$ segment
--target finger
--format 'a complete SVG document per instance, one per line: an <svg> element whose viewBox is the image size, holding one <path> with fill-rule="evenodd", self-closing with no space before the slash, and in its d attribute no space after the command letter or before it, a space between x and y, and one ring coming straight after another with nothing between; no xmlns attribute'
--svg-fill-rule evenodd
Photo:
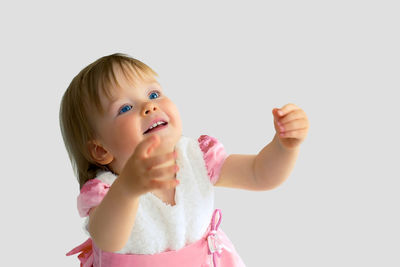
<svg viewBox="0 0 400 267"><path fill-rule="evenodd" d="M291 112L282 117L277 120L278 124L284 124L293 120L300 119L304 118L305 114L301 109L299 109Z"/></svg>
<svg viewBox="0 0 400 267"><path fill-rule="evenodd" d="M149 175L151 178L149 182L149 186L152 188L170 188L176 186L179 182L178 180L174 179L177 171L179 169L177 165L173 166L175 165L163 168L155 169L149 172Z"/></svg>
<svg viewBox="0 0 400 267"><path fill-rule="evenodd" d="M285 132L281 132L279 135L280 137L289 138L304 138L306 136L308 129L304 128L306 129L299 129L292 131Z"/></svg>
<svg viewBox="0 0 400 267"><path fill-rule="evenodd" d="M302 129L307 127L307 123L306 120L302 119L296 119L298 120L293 120L286 123L281 124L279 127L281 132L294 131L292 130Z"/></svg>
<svg viewBox="0 0 400 267"><path fill-rule="evenodd" d="M284 112L280 109L276 108L274 108L272 113L273 113L275 123L276 122L280 122L281 119L288 115L289 114L279 115L284 113L281 112Z"/></svg>
<svg viewBox="0 0 400 267"><path fill-rule="evenodd" d="M278 115L278 111L279 109L278 108L274 108L272 111L273 117L274 115L274 119L275 121L281 116Z"/></svg>
<svg viewBox="0 0 400 267"><path fill-rule="evenodd" d="M295 104L290 103L283 106L283 107L277 110L277 115L278 113L279 117L283 117L284 116L290 112L294 110L299 109Z"/></svg>
<svg viewBox="0 0 400 267"><path fill-rule="evenodd" d="M140 142L135 151L136 152L137 150L138 155L142 158L148 158L154 150L160 143L160 137L157 135L153 135L148 138L145 139L141 142Z"/></svg>
<svg viewBox="0 0 400 267"><path fill-rule="evenodd" d="M145 160L143 163L146 169L149 170L159 165L169 161L175 160L177 157L176 151L172 151L174 152L167 153L163 155L159 155L157 156L151 157Z"/></svg>
<svg viewBox="0 0 400 267"><path fill-rule="evenodd" d="M162 180L158 179L153 179L150 181L150 185L151 189L170 189L176 187L180 182L179 180L175 179Z"/></svg>
<svg viewBox="0 0 400 267"><path fill-rule="evenodd" d="M148 177L151 179L160 179L165 178L163 179L175 177L175 173L179 170L179 168L177 164L174 164L170 166L153 169L152 168L149 172L148 170Z"/></svg>

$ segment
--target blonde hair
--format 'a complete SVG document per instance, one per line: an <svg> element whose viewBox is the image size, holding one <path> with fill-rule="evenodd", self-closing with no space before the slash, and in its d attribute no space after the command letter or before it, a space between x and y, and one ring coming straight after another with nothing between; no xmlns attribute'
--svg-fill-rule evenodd
<svg viewBox="0 0 400 267"><path fill-rule="evenodd" d="M135 80L154 80L158 74L152 69L144 63L125 54L120 53L116 53L102 57L87 66L83 69L74 77L63 96L61 102L59 118L60 120L60 127L65 146L75 174L81 188L87 180L95 178L96 173L98 169L110 170L107 166L101 165L94 161L89 152L87 145L88 141L93 140L95 136L95 130L89 118L88 113L94 105L98 114L103 115L104 111L100 101L100 89L109 100L112 96L112 85L120 86L115 74L114 67L118 65L123 72L124 76L135 84Z"/></svg>

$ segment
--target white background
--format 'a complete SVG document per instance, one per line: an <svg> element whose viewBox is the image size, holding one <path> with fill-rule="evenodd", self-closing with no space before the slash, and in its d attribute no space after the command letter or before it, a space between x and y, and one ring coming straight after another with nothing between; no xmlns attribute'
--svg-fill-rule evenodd
<svg viewBox="0 0 400 267"><path fill-rule="evenodd" d="M195 138L204 133L221 140L229 154L256 154L271 141L274 134L272 109L290 103L296 104L307 113L310 123L309 134L301 146L299 158L289 178L277 189L261 192L216 188L216 205L223 213L221 228L227 233L247 266L400 266L399 169L399 137L400 9L397 1L308 1L130 1L105 4L98 1L9 1L0 3L1 143L1 217L0 238L2 262L8 262L7 266L80 266L75 256L66 257L65 253L86 239L76 207L76 200L79 190L61 136L58 117L61 97L74 76L84 67L100 57L117 52L127 53L151 66L159 75L164 90L179 108L183 124L183 134Z"/></svg>

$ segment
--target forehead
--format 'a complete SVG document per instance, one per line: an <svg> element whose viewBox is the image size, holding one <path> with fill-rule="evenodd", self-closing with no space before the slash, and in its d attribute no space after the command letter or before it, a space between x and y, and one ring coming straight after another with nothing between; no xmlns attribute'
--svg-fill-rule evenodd
<svg viewBox="0 0 400 267"><path fill-rule="evenodd" d="M159 84L155 77L151 73L147 73L131 66L129 64L121 65L116 64L105 79L103 81L99 94L101 95L100 100L103 107L108 103L116 100L120 94L127 90L131 90L140 89L149 85L154 84L159 85Z"/></svg>
<svg viewBox="0 0 400 267"><path fill-rule="evenodd" d="M155 77L151 74L143 71L139 69L135 68L128 64L118 65L120 64L114 64L113 69L110 71L109 76L102 91L110 98L114 97L118 93L124 90L129 89L136 88L134 89L139 89L148 84L154 83L158 83Z"/></svg>

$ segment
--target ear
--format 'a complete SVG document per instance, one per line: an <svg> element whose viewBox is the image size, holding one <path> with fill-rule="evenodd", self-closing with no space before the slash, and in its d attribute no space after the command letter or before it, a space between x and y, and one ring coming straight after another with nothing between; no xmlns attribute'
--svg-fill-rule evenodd
<svg viewBox="0 0 400 267"><path fill-rule="evenodd" d="M112 154L106 150L103 146L96 141L92 140L87 143L88 150L93 160L102 165L106 165L112 162L114 158Z"/></svg>

